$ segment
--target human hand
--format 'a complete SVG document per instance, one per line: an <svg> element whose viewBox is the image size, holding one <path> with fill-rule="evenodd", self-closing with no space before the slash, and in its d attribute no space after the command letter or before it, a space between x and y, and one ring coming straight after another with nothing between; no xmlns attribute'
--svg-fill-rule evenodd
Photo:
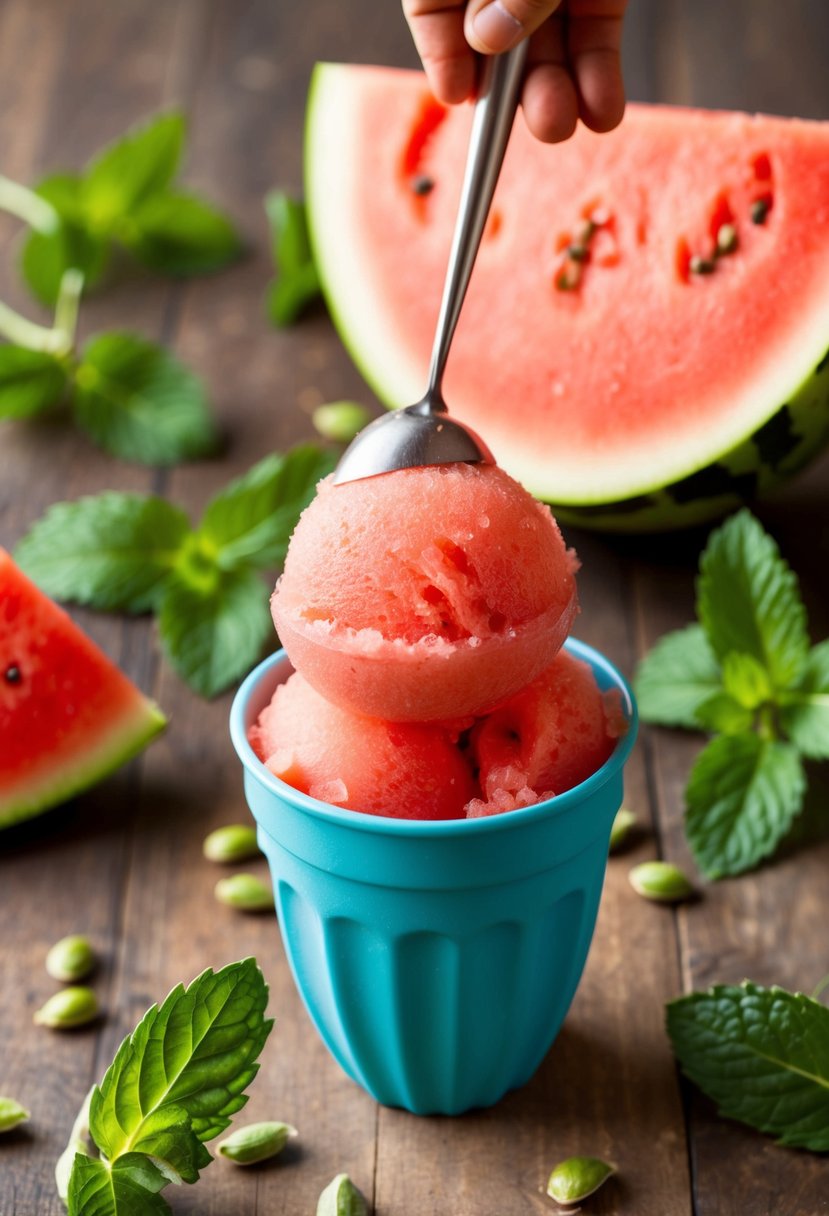
<svg viewBox="0 0 829 1216"><path fill-rule="evenodd" d="M524 36L531 36L521 102L530 131L543 142L557 142L571 136L579 119L595 131L609 131L621 121L625 103L620 58L622 22L628 0L467 0L403 0L403 8L431 87L437 99L447 104L460 103L474 94L476 85L476 52L489 54L507 51Z"/></svg>

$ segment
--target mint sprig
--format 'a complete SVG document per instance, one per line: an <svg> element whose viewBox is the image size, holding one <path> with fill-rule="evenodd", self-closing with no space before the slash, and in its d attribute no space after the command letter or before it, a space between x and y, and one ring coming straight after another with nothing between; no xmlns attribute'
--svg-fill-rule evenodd
<svg viewBox="0 0 829 1216"><path fill-rule="evenodd" d="M83 272L88 288L99 284L109 265L116 245L150 268L171 275L189 275L213 271L235 259L241 251L241 241L228 217L205 200L178 187L177 178L186 139L185 117L176 110L153 117L138 125L96 155L81 173L51 175L36 186L36 193L55 209L60 220L54 232L33 231L23 246L20 265L28 286L45 305L55 304L63 274L70 267Z"/></svg>
<svg viewBox="0 0 829 1216"><path fill-rule="evenodd" d="M656 724L706 730L715 735L694 763L686 788L686 833L697 864L712 879L742 873L772 855L804 806L807 784L802 758L820 759L829 756L829 642L810 648L806 614L796 577L773 540L749 512L743 509L712 533L701 557L697 591L697 624L664 636L640 664L634 683L643 720Z"/></svg>
<svg viewBox="0 0 829 1216"><path fill-rule="evenodd" d="M667 1030L683 1072L717 1103L719 1113L777 1137L780 1144L822 1152L829 1150L829 1010L813 998L776 987L766 988L747 982L738 987L723 985L679 998L667 1005Z"/></svg>
<svg viewBox="0 0 829 1216"><path fill-rule="evenodd" d="M76 348L77 317L84 280L81 271L69 268L62 276L52 327L34 324L0 301L0 332L12 344L0 346L0 419L29 419L59 411L68 412L78 427L101 448L124 459L155 465L167 465L209 454L215 449L217 438L201 380L165 348L129 333L108 332L91 339L80 352ZM20 197L30 194L21 187L15 187Z"/></svg>
<svg viewBox="0 0 829 1216"><path fill-rule="evenodd" d="M335 455L309 443L282 454L269 455L213 497L195 528L181 510L157 496L110 492L53 505L19 542L14 555L21 568L50 596L106 611L157 614L161 647L173 667L198 694L209 697L218 694L249 671L272 632L266 589L257 571L280 565L299 514L312 498L318 481L334 469Z"/></svg>
<svg viewBox="0 0 829 1216"><path fill-rule="evenodd" d="M187 987L178 984L160 1006L152 1005L133 1033L123 1041L100 1086L93 1090L89 1110L90 1147L101 1156L76 1153L68 1184L68 1216L134 1216L171 1212L160 1191L170 1183L195 1183L212 1158L204 1144L228 1127L231 1116L248 1101L244 1091L258 1072L257 1060L274 1023L264 1017L268 990L255 959L249 958L214 972L208 968Z"/></svg>
<svg viewBox="0 0 829 1216"><path fill-rule="evenodd" d="M267 313L273 325L280 328L290 326L321 293L320 281L313 257L308 230L305 205L282 191L272 191L265 198L265 208L270 227L272 256L276 269L276 275L269 285L267 295Z"/></svg>

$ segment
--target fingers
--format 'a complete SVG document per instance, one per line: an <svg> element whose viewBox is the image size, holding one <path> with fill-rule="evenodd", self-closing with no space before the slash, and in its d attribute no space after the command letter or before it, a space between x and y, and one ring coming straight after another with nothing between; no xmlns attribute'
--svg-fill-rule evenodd
<svg viewBox="0 0 829 1216"><path fill-rule="evenodd" d="M559 6L561 0L470 0L466 13L464 27L467 42L476 50L482 53L498 53L508 50L524 37L536 31Z"/></svg>
<svg viewBox="0 0 829 1216"><path fill-rule="evenodd" d="M446 104L458 104L474 94L476 80L476 66L474 56L464 36L464 18L465 0L403 0L403 9L432 91L437 99Z"/></svg>
<svg viewBox="0 0 829 1216"><path fill-rule="evenodd" d="M567 139L573 134L579 115L579 100L575 84L567 61L564 20L555 17L543 25L531 40L528 55L528 66L522 94L522 104L525 120L532 134L542 142L554 143Z"/></svg>
<svg viewBox="0 0 829 1216"><path fill-rule="evenodd" d="M628 0L468 0L403 0L404 11L434 95L444 104L456 104L474 95L476 84L476 63L472 48L483 53L500 53L532 33L528 66L522 99L526 120L533 135L546 142L556 142L570 137L579 118L594 131L607 131L618 125L623 115L625 102L620 56L623 19Z"/></svg>
<svg viewBox="0 0 829 1216"><path fill-rule="evenodd" d="M584 123L595 131L606 132L619 124L624 113L625 99L620 56L622 36L622 24L627 0L571 0L567 33L567 48L570 68L579 96L579 115Z"/></svg>

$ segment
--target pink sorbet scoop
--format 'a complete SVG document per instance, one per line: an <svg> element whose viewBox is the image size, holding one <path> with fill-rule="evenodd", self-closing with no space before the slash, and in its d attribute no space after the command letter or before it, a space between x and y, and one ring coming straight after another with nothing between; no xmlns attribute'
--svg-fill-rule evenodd
<svg viewBox="0 0 829 1216"><path fill-rule="evenodd" d="M485 713L521 689L553 661L570 629L577 607L574 553L567 549L551 512L495 465L454 464L407 469L336 486L327 478L297 524L271 605L278 634L296 670L324 697L346 708L390 722L437 721Z"/></svg>

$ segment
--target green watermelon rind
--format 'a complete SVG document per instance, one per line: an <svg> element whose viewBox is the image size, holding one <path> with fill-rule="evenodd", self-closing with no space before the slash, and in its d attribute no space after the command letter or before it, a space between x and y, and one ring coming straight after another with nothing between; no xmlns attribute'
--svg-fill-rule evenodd
<svg viewBox="0 0 829 1216"><path fill-rule="evenodd" d="M537 497L550 503L560 521L603 531L632 532L665 530L710 522L742 504L762 496L800 470L826 446L829 434L829 334L813 329L804 342L800 365L792 374L790 392L771 394L757 411L754 428L736 443L717 451L715 444L704 459L691 458L687 468L667 482L647 473L622 496L605 497L593 487L586 487L584 496L560 498L513 454L501 452L500 463ZM317 127L330 97L336 95L338 74L348 70L343 65L320 63L314 68L308 94L305 139L306 192L310 238L326 303L333 321L358 370L386 408L393 409L411 403L401 384L411 377L400 375L389 354L371 343L371 323L350 306L360 289L340 270L337 243L343 236L330 231L331 206L322 183L326 142L318 137ZM772 459L764 453L765 437L774 435L788 439L776 448Z"/></svg>
<svg viewBox="0 0 829 1216"><path fill-rule="evenodd" d="M0 830L39 815L59 805L103 780L136 755L167 726L167 718L153 701L140 695L140 699L94 747L87 748L82 760L73 759L41 780L19 785L11 796L0 807Z"/></svg>
<svg viewBox="0 0 829 1216"><path fill-rule="evenodd" d="M651 532L705 524L773 491L819 455L829 441L829 350L788 401L774 409L769 418L741 443L687 477L627 499L591 504L553 503L555 513L562 522L609 532Z"/></svg>

